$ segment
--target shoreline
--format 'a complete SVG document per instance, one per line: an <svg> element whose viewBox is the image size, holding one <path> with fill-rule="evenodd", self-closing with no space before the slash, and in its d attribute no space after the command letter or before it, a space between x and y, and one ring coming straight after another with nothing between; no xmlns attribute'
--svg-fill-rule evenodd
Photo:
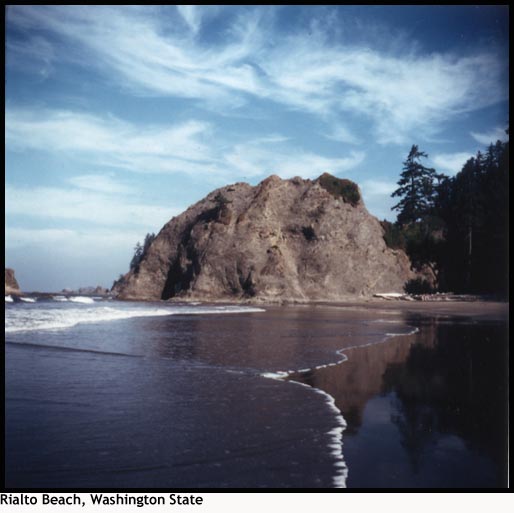
<svg viewBox="0 0 514 513"><path fill-rule="evenodd" d="M492 320L504 323L508 320L508 303L486 301L418 302L392 301L374 299L343 302L311 302L299 304L231 303L237 307L258 306L269 311L269 319L295 316L290 312L296 310L298 315L317 319L319 331L313 332L313 337L322 336L325 329L324 319L330 321L343 321L354 316L370 323L380 322L397 324L377 331L378 338L364 340L359 344L350 339L350 345L343 346L337 337L323 359L310 361L311 367L299 368L303 360L298 361L298 366L288 367L286 361L276 366L260 367L270 369L296 369L290 371L260 372L261 377L290 382L300 386L311 388L313 393L323 396L323 402L314 399L323 415L327 412L329 425L318 425L318 433L329 440L326 448L328 461L327 479L333 488L348 487L348 473L357 468L354 460L348 460L349 453L345 454L348 433L351 435L352 417L346 403L341 401L337 385L331 385L329 378L337 379L335 383L343 383L347 391L352 389L341 376L348 372L341 365L346 362L355 365L366 357L360 352L368 349L375 355L384 352L389 355L396 345L402 348L407 347L403 341L396 343L399 339L412 337L409 343L420 341L418 337L424 333L424 320L433 318L436 323L452 323L468 325L468 329L474 330L475 320L486 322ZM144 302L140 306L154 308L166 309L167 302ZM381 345L388 346L394 344L392 349L383 348L377 353L375 347ZM180 303L187 308L198 301L185 301ZM169 309L179 306L179 301L169 302ZM382 372L369 372L369 376L380 376ZM218 322L222 324L229 321L222 318ZM208 302L201 302L202 307L208 307ZM336 335L340 332L328 329ZM359 334L348 332L352 337ZM374 366L368 370L378 371ZM221 306L219 301L212 305ZM407 327L410 332L402 332Z"/></svg>
<svg viewBox="0 0 514 513"><path fill-rule="evenodd" d="M396 296L389 296L385 294L378 294L371 296L350 296L333 299L313 299L290 297L278 297L274 298L266 297L231 297L195 296L174 297L167 299L154 299L129 297L125 298L117 296L104 296L122 302L147 302L184 303L240 304L255 304L272 306L299 305L323 305L332 306L389 304L390 305L404 305L409 306L423 304L439 305L458 304L462 303L471 304L477 303L484 304L509 304L508 299L501 299L494 296L484 295L452 294L432 294L416 295L400 294ZM53 295L49 293L28 293L28 294Z"/></svg>
<svg viewBox="0 0 514 513"><path fill-rule="evenodd" d="M509 302L485 297L472 296L477 299L470 300L470 296L462 296L462 300L455 296L450 299L436 300L417 300L389 299L373 297L359 298L350 298L338 300L298 300L288 299L272 300L264 298L255 299L215 298L200 298L196 297L180 298L173 298L166 300L134 299L122 299L107 296L101 297L101 301L118 301L122 303L142 303L168 305L207 306L211 305L248 306L256 306L264 308L291 307L349 309L379 310L396 311L406 313L420 314L427 313L439 315L454 315L476 317L487 317L491 316L507 321L509 317ZM11 297L19 302L21 297L35 297L39 299L52 299L53 294L45 292L29 293L25 293Z"/></svg>
<svg viewBox="0 0 514 513"><path fill-rule="evenodd" d="M331 453L335 458L334 468L335 467L333 479L334 488L347 488L347 483L349 468L345 460L343 449L344 445L343 434L348 427L348 423L341 410L336 403L336 398L327 391L322 388L300 380L300 376L309 374L312 375L321 370L330 367L338 367L349 361L349 357L345 352L349 350L372 346L386 343L393 339L420 333L420 327L414 327L414 329L406 333L386 333L382 339L375 342L371 342L361 346L352 346L336 349L334 355L339 358L335 361L318 365L314 367L296 370L268 372L259 374L263 378L286 382L297 385L309 388L315 393L323 396L327 405L331 411L335 413L337 421L337 425L327 433L332 438L332 442L329 446ZM408 328L409 324L405 321L404 325Z"/></svg>
<svg viewBox="0 0 514 513"><path fill-rule="evenodd" d="M259 300L237 301L205 299L197 299L173 300L166 300L160 302L174 304L203 304L248 305L273 308L282 307L304 307L346 309L387 310L408 313L427 313L439 315L453 315L477 317L487 317L492 316L501 320L508 320L509 314L509 301L504 301L480 299L475 301L463 300L433 301L415 301L389 300L376 298L356 299L349 299L345 301L323 301L319 300L305 301L282 301L278 302ZM136 300L118 300L131 302Z"/></svg>
<svg viewBox="0 0 514 513"><path fill-rule="evenodd" d="M337 426L328 432L333 441L330 447L335 458L334 488L348 488L347 484L348 474L350 470L344 456L344 431L348 428L348 423L341 410L336 403L336 398L323 388L303 380L300 376L307 375L314 376L319 372L330 367L338 367L350 361L347 351L383 344L412 335L421 336L423 331L422 323L416 322L414 326L404 318L402 325L413 329L406 333L387 333L381 340L362 345L345 347L335 351L334 355L336 359L332 362L303 369L261 373L262 377L290 383L310 388L316 393L324 396L327 406L335 413L337 420ZM347 309L367 309L379 312L384 310L423 315L425 313L431 316L454 317L471 317L475 319L501 321L508 321L508 302L486 301L465 301L419 302L391 301L374 298L373 300L342 302L312 302L293 305L297 306L308 306ZM280 306L276 305L269 305L275 307Z"/></svg>

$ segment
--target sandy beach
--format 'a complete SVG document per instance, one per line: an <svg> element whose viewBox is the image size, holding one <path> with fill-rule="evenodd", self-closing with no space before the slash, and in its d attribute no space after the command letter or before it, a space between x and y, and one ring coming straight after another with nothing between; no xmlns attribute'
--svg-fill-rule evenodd
<svg viewBox="0 0 514 513"><path fill-rule="evenodd" d="M504 487L508 376L507 304L490 302L415 302L379 300L287 305L231 305L200 303L95 301L85 304L40 299L35 304L15 303L6 305L6 471L9 486L159 487L173 485L188 488L247 487L251 488L412 487Z"/></svg>

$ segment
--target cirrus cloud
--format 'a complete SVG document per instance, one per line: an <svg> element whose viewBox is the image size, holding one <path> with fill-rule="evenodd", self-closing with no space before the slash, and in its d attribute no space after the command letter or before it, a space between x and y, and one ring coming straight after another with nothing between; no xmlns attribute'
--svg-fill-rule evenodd
<svg viewBox="0 0 514 513"><path fill-rule="evenodd" d="M494 129L484 133L470 132L470 135L478 142L484 145L494 144L498 140L504 142L508 140L509 138L506 127L497 127Z"/></svg>
<svg viewBox="0 0 514 513"><path fill-rule="evenodd" d="M329 42L318 23L312 23L308 38L304 33L292 33L280 38L274 37L273 10L246 9L236 16L224 16L231 11L221 10L217 14L225 36L222 41L205 45L195 34L202 29L202 6L179 6L178 10L157 6L123 9L115 7L16 6L10 10L10 22L16 26L37 28L69 41L66 51L76 54L76 61L98 69L124 88L128 87L141 93L186 98L208 105L241 107L250 99L271 102L320 117L332 123L337 113L349 112L372 121L375 135L379 143L403 143L416 132L433 137L446 119L503 101L508 95L505 64L492 52L482 51L467 55L444 53L422 54L413 50L391 53L380 47ZM185 32L175 27L172 21L177 14L192 29Z"/></svg>
<svg viewBox="0 0 514 513"><path fill-rule="evenodd" d="M435 154L431 159L439 173L441 170L447 172L452 176L456 174L461 171L463 166L466 162L466 161L475 156L472 152L458 152L454 153Z"/></svg>

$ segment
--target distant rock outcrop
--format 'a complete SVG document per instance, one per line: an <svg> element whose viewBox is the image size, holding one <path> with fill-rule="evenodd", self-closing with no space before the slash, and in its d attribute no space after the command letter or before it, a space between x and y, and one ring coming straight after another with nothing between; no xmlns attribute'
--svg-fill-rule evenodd
<svg viewBox="0 0 514 513"><path fill-rule="evenodd" d="M105 296L109 294L109 289L105 288L101 286L98 286L94 287L91 286L87 287L82 287L78 289L78 294L85 295Z"/></svg>
<svg viewBox="0 0 514 513"><path fill-rule="evenodd" d="M383 239L384 231L377 219L368 213L362 201L358 187L352 182L325 174L315 180L307 180L296 177L286 181L272 175L256 186L238 183L216 190L165 225L143 256L139 265L114 284L113 291L120 299L156 300L173 298L177 299L291 301L335 301L370 295L376 292L403 292L404 283L413 277L409 259L403 251L389 249Z"/></svg>
<svg viewBox="0 0 514 513"><path fill-rule="evenodd" d="M81 287L77 290L69 289L68 288L62 289L61 293L67 296L73 295L92 296L106 296L110 294L110 290L99 285L95 287L91 286Z"/></svg>
<svg viewBox="0 0 514 513"><path fill-rule="evenodd" d="M20 295L21 293L18 283L16 279L14 270L9 268L5 268L5 295L10 295L12 294L16 295Z"/></svg>

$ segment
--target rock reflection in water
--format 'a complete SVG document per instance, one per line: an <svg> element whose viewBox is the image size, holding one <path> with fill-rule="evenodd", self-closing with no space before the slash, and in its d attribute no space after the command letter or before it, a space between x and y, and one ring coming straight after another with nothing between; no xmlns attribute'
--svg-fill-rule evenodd
<svg viewBox="0 0 514 513"><path fill-rule="evenodd" d="M343 453L349 469L347 485L351 487L507 487L508 423L508 353L506 324L497 322L465 322L456 319L418 318L411 316L406 319L409 324L421 326L418 334L390 338L387 342L344 351L349 360L340 365L292 377L324 390L333 396L349 426L343 434Z"/></svg>

